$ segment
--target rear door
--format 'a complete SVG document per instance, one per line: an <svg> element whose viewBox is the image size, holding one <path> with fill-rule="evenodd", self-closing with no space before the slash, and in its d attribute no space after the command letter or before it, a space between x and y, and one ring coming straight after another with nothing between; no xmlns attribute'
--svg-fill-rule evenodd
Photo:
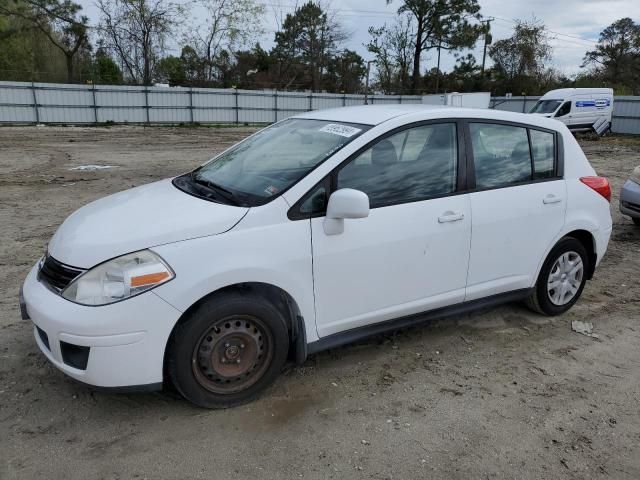
<svg viewBox="0 0 640 480"><path fill-rule="evenodd" d="M534 284L537 269L550 244L559 233L564 223L566 204L566 187L558 160L557 134L551 131L532 129L515 124L470 121L467 129L470 158L469 175L475 190L470 196L472 213L472 241L466 292L466 301L514 290L528 288Z"/></svg>

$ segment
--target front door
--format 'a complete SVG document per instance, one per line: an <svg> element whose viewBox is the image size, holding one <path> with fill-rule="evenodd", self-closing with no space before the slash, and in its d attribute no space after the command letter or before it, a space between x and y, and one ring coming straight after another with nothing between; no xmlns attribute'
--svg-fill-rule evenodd
<svg viewBox="0 0 640 480"><path fill-rule="evenodd" d="M365 192L369 197L371 210L368 218L345 221L344 233L328 236L323 228L324 216L311 219L314 285L318 335L322 337L342 331L463 301L468 265L471 229L470 201L468 194L457 194L459 153L456 122L414 126L389 135L336 169L333 180L336 189L351 188Z"/></svg>
<svg viewBox="0 0 640 480"><path fill-rule="evenodd" d="M569 100L563 103L559 109L555 112L554 118L566 124L567 125L571 125L572 121L572 102Z"/></svg>

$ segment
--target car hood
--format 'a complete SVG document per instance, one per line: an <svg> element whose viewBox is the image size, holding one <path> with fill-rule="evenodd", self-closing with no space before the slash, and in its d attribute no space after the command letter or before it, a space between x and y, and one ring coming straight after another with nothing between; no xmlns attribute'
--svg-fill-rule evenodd
<svg viewBox="0 0 640 480"><path fill-rule="evenodd" d="M59 228L49 243L48 252L59 261L72 266L88 268L111 258L135 251L163 244L199 237L219 234L229 230L243 218L249 209L216 203L197 198L179 190L167 179L114 194L93 202L81 208L68 217Z"/></svg>

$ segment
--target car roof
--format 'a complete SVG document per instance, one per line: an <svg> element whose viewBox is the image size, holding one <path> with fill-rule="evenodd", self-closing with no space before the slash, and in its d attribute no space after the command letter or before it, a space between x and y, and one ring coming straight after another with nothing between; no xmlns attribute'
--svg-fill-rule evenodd
<svg viewBox="0 0 640 480"><path fill-rule="evenodd" d="M556 130L565 125L561 122L541 116L501 110L428 105L420 104L392 104L388 105L364 105L309 111L290 118L296 118L360 124L375 126L395 118L405 116L407 123L424 120L434 120L452 118L464 118L484 120L493 120L520 123Z"/></svg>
<svg viewBox="0 0 640 480"><path fill-rule="evenodd" d="M613 95L613 90L610 88L564 88L560 89L552 90L543 95L540 99L556 99L561 100L569 97L575 95L587 95L591 94L604 95Z"/></svg>
<svg viewBox="0 0 640 480"><path fill-rule="evenodd" d="M428 110L440 110L444 107L418 104L390 104L388 105L365 105L342 107L311 111L295 116L295 118L304 118L320 120L337 121L349 123L357 123L371 125L376 125L395 117L406 114Z"/></svg>

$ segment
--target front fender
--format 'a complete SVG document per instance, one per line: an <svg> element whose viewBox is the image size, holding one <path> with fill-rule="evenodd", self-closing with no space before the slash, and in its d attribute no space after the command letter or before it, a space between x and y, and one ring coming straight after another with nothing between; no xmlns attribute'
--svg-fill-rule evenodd
<svg viewBox="0 0 640 480"><path fill-rule="evenodd" d="M183 312L202 298L223 288L240 283L255 282L269 284L286 291L296 303L305 322L305 332L308 341L315 341L318 337L316 329L313 290L310 230L309 222L304 220L229 231L220 235L189 240L152 248L171 266L177 277L153 291L174 307Z"/></svg>

